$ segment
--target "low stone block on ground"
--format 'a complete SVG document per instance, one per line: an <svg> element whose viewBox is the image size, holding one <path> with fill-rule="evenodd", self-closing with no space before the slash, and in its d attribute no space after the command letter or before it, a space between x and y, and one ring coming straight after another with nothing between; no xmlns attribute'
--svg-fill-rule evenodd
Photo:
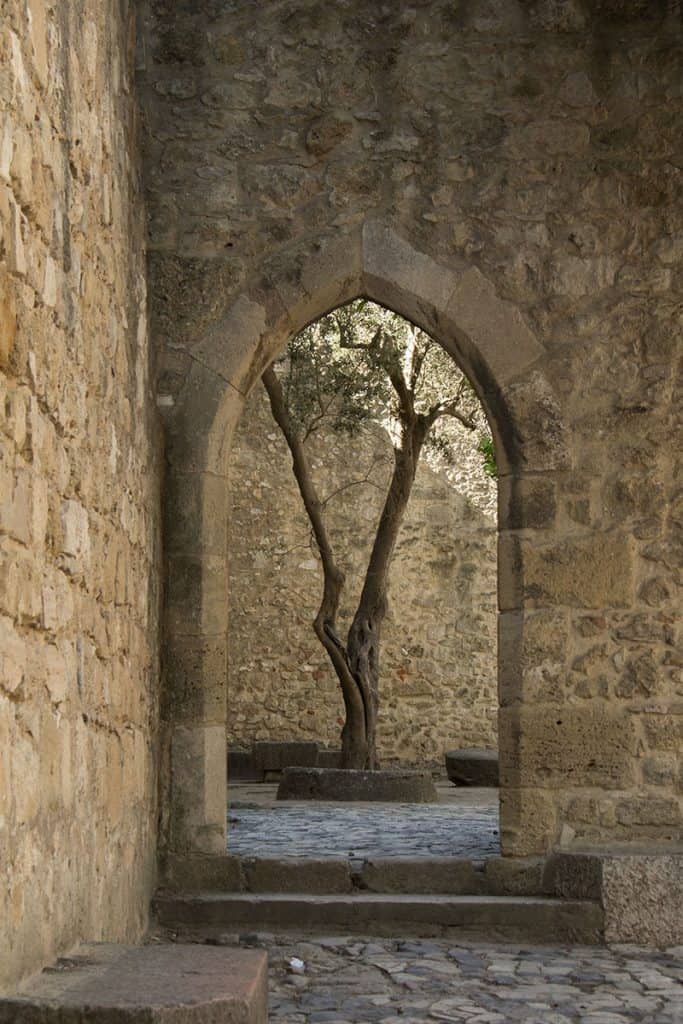
<svg viewBox="0 0 683 1024"><path fill-rule="evenodd" d="M83 946L75 956L61 958L24 986L20 993L0 1000L0 1024L82 1024L86 1020L91 1024L217 1024L267 1024L267 956L263 951L210 947L198 945L165 944L131 947L108 944Z"/></svg>
<svg viewBox="0 0 683 1024"><path fill-rule="evenodd" d="M450 780L454 785L480 787L499 787L499 767L498 752L480 749L469 748L451 751L445 754L446 771Z"/></svg>
<svg viewBox="0 0 683 1024"><path fill-rule="evenodd" d="M308 768L287 768L283 772L277 795L278 800L360 801L411 803L437 803L438 797L430 772L401 770L389 771L368 771Z"/></svg>

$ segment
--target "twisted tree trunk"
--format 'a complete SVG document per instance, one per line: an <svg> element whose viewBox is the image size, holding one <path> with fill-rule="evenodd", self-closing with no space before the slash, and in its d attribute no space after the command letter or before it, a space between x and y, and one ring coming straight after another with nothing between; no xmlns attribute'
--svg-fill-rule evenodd
<svg viewBox="0 0 683 1024"><path fill-rule="evenodd" d="M273 415L287 442L292 458L294 473L321 557L323 572L323 591L319 608L313 624L317 636L326 651L339 681L345 705L346 716L342 732L342 768L377 769L376 735L379 700L379 665L382 625L386 614L389 571L396 543L414 481L420 454L429 426L427 418L411 413L401 417L402 445L394 454L394 469L373 545L359 602L345 644L340 639L337 629L337 619L345 578L336 562L323 517L323 507L314 484L304 444L288 412L281 385L273 369L269 366L262 378L268 394Z"/></svg>

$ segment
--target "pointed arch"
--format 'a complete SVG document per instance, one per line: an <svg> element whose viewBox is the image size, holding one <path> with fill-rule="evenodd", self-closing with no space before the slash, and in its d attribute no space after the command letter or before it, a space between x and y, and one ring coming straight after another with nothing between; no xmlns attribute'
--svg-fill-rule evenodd
<svg viewBox="0 0 683 1024"><path fill-rule="evenodd" d="M168 745L167 844L175 852L225 852L226 788L225 690L228 587L226 530L229 448L246 399L265 369L299 330L339 305L362 295L395 311L425 330L453 356L476 390L491 424L500 472L500 580L501 636L512 661L504 666L500 689L513 703L524 622L520 609L522 567L507 530L523 526L540 477L567 467L568 453L559 405L540 367L545 348L521 310L501 296L475 265L446 267L412 245L381 220L369 220L356 229L305 240L274 255L200 338L181 347L190 367L179 394L166 407L168 473L166 496L165 728ZM514 848L525 811L518 793L518 746L513 719L501 719L502 786L503 844ZM548 834L539 844L552 842Z"/></svg>

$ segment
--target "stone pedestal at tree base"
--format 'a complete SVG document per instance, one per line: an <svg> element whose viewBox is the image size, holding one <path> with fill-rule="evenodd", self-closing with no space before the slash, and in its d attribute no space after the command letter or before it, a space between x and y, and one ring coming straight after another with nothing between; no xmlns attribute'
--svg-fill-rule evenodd
<svg viewBox="0 0 683 1024"><path fill-rule="evenodd" d="M81 948L77 955L59 960L25 985L19 994L0 1000L0 1024L83 1024L85 1020L92 1024L213 1024L219 1020L225 1024L267 1024L267 957L263 951L208 947L200 945L153 945L141 947L128 947L106 944L93 944Z"/></svg>
<svg viewBox="0 0 683 1024"><path fill-rule="evenodd" d="M454 785L461 786L486 787L499 787L499 765L497 751L470 748L452 751L445 754L446 771L449 779Z"/></svg>
<svg viewBox="0 0 683 1024"><path fill-rule="evenodd" d="M382 771L368 771L312 768L287 768L283 772L277 795L277 800L364 801L414 803L428 803L437 802L438 798L431 774L427 772L402 770Z"/></svg>

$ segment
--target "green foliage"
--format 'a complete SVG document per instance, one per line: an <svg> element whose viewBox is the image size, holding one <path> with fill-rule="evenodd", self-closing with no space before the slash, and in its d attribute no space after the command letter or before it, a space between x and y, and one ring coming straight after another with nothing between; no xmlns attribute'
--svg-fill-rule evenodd
<svg viewBox="0 0 683 1024"><path fill-rule="evenodd" d="M498 473L495 455L494 443L492 437L487 435L482 435L479 440L478 451L483 455L483 467L486 474L493 479L497 479Z"/></svg>
<svg viewBox="0 0 683 1024"><path fill-rule="evenodd" d="M359 299L336 309L304 329L290 341L278 368L289 413L305 439L323 426L350 437L356 434L369 421L380 423L388 429L396 446L400 445L402 409L399 394L401 381L410 393L415 413L427 415L441 404L449 407L434 420L427 439L427 447L446 463L452 463L452 431L464 429L458 419L464 419L484 435L488 435L488 425L472 387L445 350L427 335L399 315L365 299Z"/></svg>

